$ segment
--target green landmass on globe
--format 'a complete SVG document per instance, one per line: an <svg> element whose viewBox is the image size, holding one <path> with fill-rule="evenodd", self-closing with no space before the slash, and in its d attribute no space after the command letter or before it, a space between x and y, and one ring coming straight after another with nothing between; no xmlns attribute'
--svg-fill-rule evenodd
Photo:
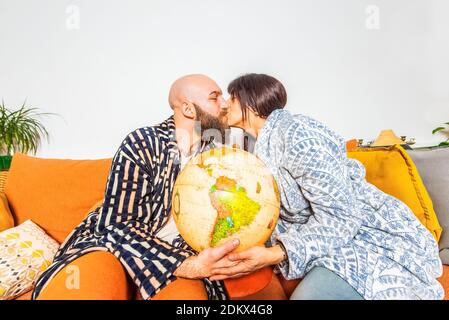
<svg viewBox="0 0 449 320"><path fill-rule="evenodd" d="M238 185L236 181L225 176L221 176L216 179L216 183L209 189L209 196L212 204L218 214L213 233L212 232L211 246L213 247L221 240L228 237L237 232L244 226L251 224L261 208L260 204L248 197L247 192L244 188Z"/></svg>
<svg viewBox="0 0 449 320"><path fill-rule="evenodd" d="M234 252L241 252L255 246L263 246L270 237L276 225L280 210L280 197L277 184L271 172L257 156L237 148L222 147L205 151L190 160L184 167L178 176L173 189L171 213L181 236L192 249L199 252L211 247L216 247L233 238L238 238L241 242Z"/></svg>

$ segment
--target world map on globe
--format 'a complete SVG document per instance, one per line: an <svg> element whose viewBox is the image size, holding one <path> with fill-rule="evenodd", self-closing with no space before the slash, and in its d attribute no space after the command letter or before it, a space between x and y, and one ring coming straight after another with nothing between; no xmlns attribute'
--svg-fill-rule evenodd
<svg viewBox="0 0 449 320"><path fill-rule="evenodd" d="M235 233L241 229L241 227L251 224L260 209L260 204L248 197L247 193L244 187L237 185L236 181L221 175L211 188L209 193L212 205L218 213L218 217L212 237L211 245L214 246L221 240Z"/></svg>
<svg viewBox="0 0 449 320"><path fill-rule="evenodd" d="M240 245L236 251L241 251L256 245L263 245L269 238L276 224L279 215L280 201L279 193L274 177L262 161L255 156L241 149L224 147L210 150L202 153L189 161L179 175L174 186L172 205L172 214L177 227L181 235L190 246L197 251L201 251L206 248L218 246L235 237L240 240Z"/></svg>

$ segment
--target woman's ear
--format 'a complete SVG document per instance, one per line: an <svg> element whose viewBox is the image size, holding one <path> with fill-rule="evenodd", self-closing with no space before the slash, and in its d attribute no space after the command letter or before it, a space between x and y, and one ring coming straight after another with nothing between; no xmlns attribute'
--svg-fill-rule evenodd
<svg viewBox="0 0 449 320"><path fill-rule="evenodd" d="M183 102L181 109L183 114L186 118L193 119L197 118L196 117L196 112L195 108L193 104L189 102Z"/></svg>
<svg viewBox="0 0 449 320"><path fill-rule="evenodd" d="M254 107L250 106L249 107L248 105L247 110L251 113L256 117L260 117L259 113L258 113Z"/></svg>
<svg viewBox="0 0 449 320"><path fill-rule="evenodd" d="M250 126L251 127L254 120L258 118L259 116L257 112L253 107L249 106L246 108L247 116L247 121L246 119L248 126Z"/></svg>

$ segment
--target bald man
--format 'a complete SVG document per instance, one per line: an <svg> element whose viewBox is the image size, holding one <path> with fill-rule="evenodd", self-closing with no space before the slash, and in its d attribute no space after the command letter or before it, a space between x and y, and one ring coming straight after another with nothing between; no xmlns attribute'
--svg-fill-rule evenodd
<svg viewBox="0 0 449 320"><path fill-rule="evenodd" d="M202 75L188 75L175 81L171 87L169 95L169 102L174 114L169 118L156 126L140 128L127 135L114 156L107 182L103 203L90 213L86 218L69 236L59 250L52 264L40 277L33 292L32 299L58 298L67 299L81 296L71 288L64 288L64 275L61 271L74 264L85 255L94 251L106 251L112 253L121 263L136 286L143 299L158 298L158 293L167 299L175 295L177 299L185 299L202 297L212 299L224 299L228 298L222 282L208 280L216 269L234 265L226 255L238 246L238 240L228 242L220 247L205 250L197 255L185 242L179 234L170 215L172 192L176 178L182 167L189 159L199 153L216 146L213 140L203 138L207 131L216 131L208 137L219 137L227 127L227 106L219 86L209 77ZM108 270L85 270L90 274L89 279L100 279L102 274ZM182 283L182 289L173 289L176 283ZM95 288L95 284L87 282L84 286ZM84 274L80 271L81 283ZM55 296L54 292L58 292L59 296Z"/></svg>

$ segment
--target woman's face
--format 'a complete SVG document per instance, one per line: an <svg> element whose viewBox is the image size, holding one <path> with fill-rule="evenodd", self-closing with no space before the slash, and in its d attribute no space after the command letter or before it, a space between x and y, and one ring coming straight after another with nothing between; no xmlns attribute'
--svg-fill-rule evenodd
<svg viewBox="0 0 449 320"><path fill-rule="evenodd" d="M228 117L228 125L231 126L235 127L244 128L243 118L242 115L242 111L240 103L237 98L231 96L228 100L227 103L229 107L228 112L227 119Z"/></svg>

